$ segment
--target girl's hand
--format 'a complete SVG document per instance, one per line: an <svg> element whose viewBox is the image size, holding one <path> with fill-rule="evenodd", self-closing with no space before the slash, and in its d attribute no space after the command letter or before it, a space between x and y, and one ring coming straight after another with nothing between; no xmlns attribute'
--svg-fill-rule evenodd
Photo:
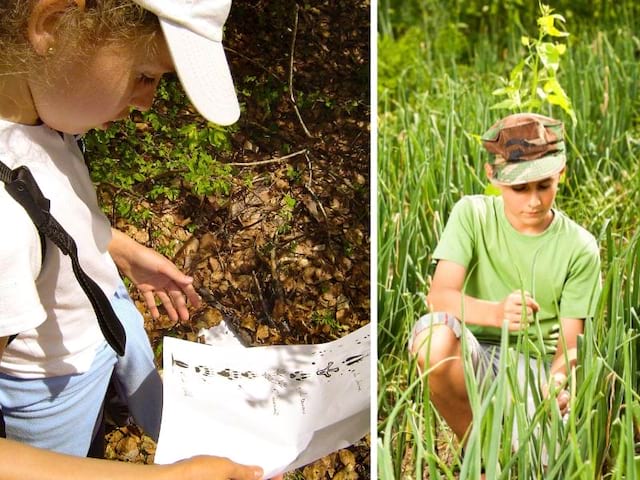
<svg viewBox="0 0 640 480"><path fill-rule="evenodd" d="M116 264L123 274L132 281L143 297L153 318L157 319L160 314L156 302L156 297L160 300L172 322L179 320L185 321L189 319L189 312L186 305L187 300L194 306L200 306L200 297L192 286L193 278L183 274L171 261L155 251L138 243L123 233L113 230L113 238L109 250Z"/></svg>
<svg viewBox="0 0 640 480"><path fill-rule="evenodd" d="M258 480L262 478L263 471L260 467L254 466L247 466L236 463L226 458L209 456L197 456L167 466L167 478L186 480Z"/></svg>
<svg viewBox="0 0 640 480"><path fill-rule="evenodd" d="M539 306L529 293L516 290L507 296L503 301L498 304L497 322L497 326L501 327L504 320L508 320L508 327L509 331L518 331L527 327L535 312L539 311ZM525 315L522 314L524 310Z"/></svg>
<svg viewBox="0 0 640 480"><path fill-rule="evenodd" d="M194 306L199 306L200 298L192 286L193 278L183 274L172 262L150 248L142 247L145 251L140 251L133 260L127 277L131 280L141 293L154 319L158 318L160 314L156 302L156 297L161 301L169 317L173 321L181 320L185 321L189 319L189 312L186 305L186 299Z"/></svg>

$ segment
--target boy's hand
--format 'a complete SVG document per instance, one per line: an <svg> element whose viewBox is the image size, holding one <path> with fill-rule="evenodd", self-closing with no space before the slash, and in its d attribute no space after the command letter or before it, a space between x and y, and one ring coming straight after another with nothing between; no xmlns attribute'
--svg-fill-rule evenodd
<svg viewBox="0 0 640 480"><path fill-rule="evenodd" d="M555 396L561 415L563 415L567 413L569 409L570 393L565 387L567 382L567 376L563 373L557 372L552 374L548 383L542 386L543 398L548 398L550 394Z"/></svg>
<svg viewBox="0 0 640 480"><path fill-rule="evenodd" d="M508 327L509 331L518 331L527 327L530 319L533 315L533 313L539 311L539 306L529 293L516 290L510 294L501 302L498 305L497 326L501 327L504 320L508 320ZM523 316L523 306L526 311L526 316Z"/></svg>

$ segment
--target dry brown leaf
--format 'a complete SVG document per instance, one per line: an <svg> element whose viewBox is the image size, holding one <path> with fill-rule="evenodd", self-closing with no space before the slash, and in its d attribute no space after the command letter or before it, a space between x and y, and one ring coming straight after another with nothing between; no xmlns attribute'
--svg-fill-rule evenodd
<svg viewBox="0 0 640 480"><path fill-rule="evenodd" d="M255 318L251 315L246 315L248 316L244 316L241 320L241 326L246 329L250 331L255 332L256 330L256 322Z"/></svg>
<svg viewBox="0 0 640 480"><path fill-rule="evenodd" d="M257 330L256 334L256 338L259 340L263 340L269 337L269 328L265 325L260 325Z"/></svg>

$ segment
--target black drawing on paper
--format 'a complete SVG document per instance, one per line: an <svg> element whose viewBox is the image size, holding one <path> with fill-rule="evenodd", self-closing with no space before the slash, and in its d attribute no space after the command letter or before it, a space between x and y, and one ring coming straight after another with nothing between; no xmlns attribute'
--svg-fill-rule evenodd
<svg viewBox="0 0 640 480"><path fill-rule="evenodd" d="M360 361L368 355L362 354L360 354L358 355L351 356L346 358L342 363L349 366L354 364Z"/></svg>
<svg viewBox="0 0 640 480"><path fill-rule="evenodd" d="M217 372L217 374L221 376L230 380L237 380L240 378L240 374L241 373L236 370L232 370L228 368L225 369Z"/></svg>
<svg viewBox="0 0 640 480"><path fill-rule="evenodd" d="M332 349L323 349L316 352L316 360L309 363L310 371L302 369L291 371L281 368L260 372L235 370L230 368L218 369L211 365L202 365L192 366L187 362L177 359L172 354L172 367L179 367L183 381L188 381L185 375L205 383L211 382L218 378L239 382L239 388L243 382L256 379L264 379L274 387L286 388L290 383L301 384L308 380L315 373L316 377L331 378L336 374L340 376L347 374L352 374L357 371L354 366L370 355L367 351L354 355L349 355L338 364L333 361L326 362L324 367L318 368L324 363L321 359L327 354L336 354ZM356 343L360 344L360 338ZM341 365L345 367L341 371Z"/></svg>
<svg viewBox="0 0 640 480"><path fill-rule="evenodd" d="M308 378L308 374L307 374L299 370L289 374L290 378L296 381L302 381Z"/></svg>
<svg viewBox="0 0 640 480"><path fill-rule="evenodd" d="M189 365L186 363L176 359L172 356L172 365L187 369L189 368Z"/></svg>
<svg viewBox="0 0 640 480"><path fill-rule="evenodd" d="M320 369L316 371L316 375L320 376L322 375L328 378L331 377L331 373L335 373L340 371L339 367L334 367L332 368L334 362L330 361L325 368Z"/></svg>

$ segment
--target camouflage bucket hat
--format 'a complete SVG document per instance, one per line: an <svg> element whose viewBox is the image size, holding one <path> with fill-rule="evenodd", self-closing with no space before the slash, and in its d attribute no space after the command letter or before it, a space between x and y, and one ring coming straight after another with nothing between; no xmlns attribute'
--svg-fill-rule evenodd
<svg viewBox="0 0 640 480"><path fill-rule="evenodd" d="M521 113L507 116L494 124L482 137L483 144L487 151L493 155L490 161L493 171L492 181L505 185L512 185L536 181L549 177L561 171L566 163L563 126L562 122L541 115L529 113Z"/></svg>

